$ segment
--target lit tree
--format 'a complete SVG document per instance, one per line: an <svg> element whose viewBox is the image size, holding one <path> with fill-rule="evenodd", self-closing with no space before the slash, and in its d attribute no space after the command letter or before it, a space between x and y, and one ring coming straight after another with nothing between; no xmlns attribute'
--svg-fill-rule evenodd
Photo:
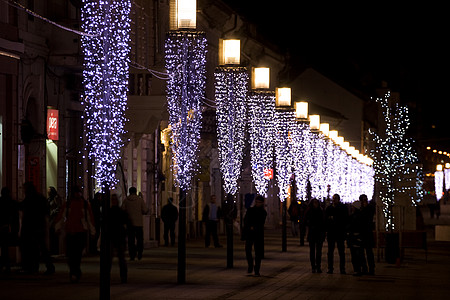
<svg viewBox="0 0 450 300"><path fill-rule="evenodd" d="M412 140L406 137L406 134L410 124L407 106L403 106L397 103L392 107L389 104L390 92L387 92L383 98L377 98L376 101L381 103L386 129L383 137L370 130L370 133L375 143L375 148L371 154L374 161L375 180L379 187L378 195L383 205L383 210L386 230L395 230L395 224L393 208L396 202L395 195L401 193L412 194L411 200L412 205L416 205L418 191L422 188L416 184L398 184L407 181L416 181L417 175L420 171L420 167L414 165L418 160L417 155L412 145Z"/></svg>

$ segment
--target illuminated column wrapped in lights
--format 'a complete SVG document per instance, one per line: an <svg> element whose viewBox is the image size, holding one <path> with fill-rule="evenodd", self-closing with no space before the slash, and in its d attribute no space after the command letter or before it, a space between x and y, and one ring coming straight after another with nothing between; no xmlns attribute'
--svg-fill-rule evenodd
<svg viewBox="0 0 450 300"><path fill-rule="evenodd" d="M219 52L219 64L225 65L216 68L215 73L215 97L217 105L216 112L218 136L218 144L220 167L224 184L224 189L227 194L235 195L238 189L238 180L240 176L243 156L245 128L246 120L246 101L249 76L245 67L231 66L228 65L239 64L240 46L239 40L220 40L219 43L222 55Z"/></svg>
<svg viewBox="0 0 450 300"><path fill-rule="evenodd" d="M106 187L112 187L118 182L115 177L116 163L120 158L120 154L123 143L126 104L128 88L128 69L130 46L129 47L130 21L129 15L132 1L126 0L111 0L102 2L92 1L83 1L81 12L82 27L86 35L82 35L82 45L84 57L84 68L83 73L84 95L83 103L85 111L84 117L85 125L85 131L88 141L88 152L95 165L95 178L97 187L104 191Z"/></svg>
<svg viewBox="0 0 450 300"><path fill-rule="evenodd" d="M445 187L445 191L446 191L450 190L450 163L446 163L445 165L444 174Z"/></svg>
<svg viewBox="0 0 450 300"><path fill-rule="evenodd" d="M438 201L442 198L444 190L444 178L443 165L439 164L436 167L434 182L435 184L435 190L436 198Z"/></svg>
<svg viewBox="0 0 450 300"><path fill-rule="evenodd" d="M293 139L293 132L295 121L295 116L294 111L290 108L291 102L291 89L285 87L285 88L276 88L276 100L275 123L275 160L276 176L279 189L279 195L280 201L284 202L288 195L288 190L292 173L293 159L292 151Z"/></svg>
<svg viewBox="0 0 450 300"><path fill-rule="evenodd" d="M380 103L382 108L386 129L382 137L370 130L369 132L372 136L376 146L371 155L374 161L375 180L378 185L377 189L379 198L383 204L383 211L385 219L385 228L390 231L396 229L393 211L392 209L395 204L395 195L403 193L416 193L411 199L412 205L416 205L419 200L417 194L417 190L421 188L416 185L406 186L401 184L404 178L413 177L417 177L420 172L420 167L411 168L407 166L416 164L418 160L416 152L413 148L411 139L406 138L406 133L409 126L408 106L402 106L396 103L394 107L389 107L390 92L387 92L383 98L377 98L376 101Z"/></svg>
<svg viewBox="0 0 450 300"><path fill-rule="evenodd" d="M295 102L295 109L296 123L294 124L293 137L293 147L292 151L293 159L293 171L295 175L295 181L297 188L296 190L297 194L297 199L303 200L307 200L307 184L310 174L310 168L312 156L311 133L308 120L308 102Z"/></svg>
<svg viewBox="0 0 450 300"><path fill-rule="evenodd" d="M252 71L252 90L248 96L248 111L249 139L251 150L251 156L252 176L256 190L259 195L266 196L269 181L264 176L266 170L273 168L274 131L275 109L275 93L269 90L269 79L270 72L269 68L254 68Z"/></svg>
<svg viewBox="0 0 450 300"><path fill-rule="evenodd" d="M170 31L167 35L165 47L166 68L170 78L167 82L167 92L169 121L172 131L173 172L176 179L175 184L184 190L188 190L194 173L197 169L197 156L198 144L200 139L201 119L201 100L205 94L206 70L206 52L207 42L204 32L184 30Z"/></svg>

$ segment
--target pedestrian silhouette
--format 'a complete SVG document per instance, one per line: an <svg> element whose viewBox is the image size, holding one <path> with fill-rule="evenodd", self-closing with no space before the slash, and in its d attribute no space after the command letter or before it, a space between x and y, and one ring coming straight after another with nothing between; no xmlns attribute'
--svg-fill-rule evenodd
<svg viewBox="0 0 450 300"><path fill-rule="evenodd" d="M127 283L127 265L125 257L126 243L126 225L128 221L126 212L122 210L119 206L119 200L117 194L111 194L111 207L109 213L109 229L108 227L111 254L110 269L111 267L114 254L118 257L120 272L121 283Z"/></svg>
<svg viewBox="0 0 450 300"><path fill-rule="evenodd" d="M165 246L169 246L169 233L170 235L170 241L172 246L174 246L175 242L175 224L178 219L178 211L176 207L173 203L173 198L169 198L167 204L163 206L161 213L161 218L164 224L164 238Z"/></svg>
<svg viewBox="0 0 450 300"><path fill-rule="evenodd" d="M94 236L96 231L94 224L94 220L91 208L90 203L83 198L81 188L77 186L72 188L72 194L68 201L64 204L57 218L55 227L58 229L63 226L66 233L66 241L67 255L69 270L69 278L71 282L75 283L79 281L82 275L81 268L81 261L84 248L85 250L88 232L92 236Z"/></svg>
<svg viewBox="0 0 450 300"><path fill-rule="evenodd" d="M248 208L244 218L244 223L243 234L242 239L245 240L245 249L246 257L248 265L248 273L252 273L254 271L255 276L260 276L260 271L261 261L264 255L264 226L267 214L267 213L264 207L264 196L258 195L255 199L255 206ZM252 248L254 248L255 256L253 261Z"/></svg>
<svg viewBox="0 0 450 300"><path fill-rule="evenodd" d="M222 215L221 208L216 205L216 196L211 194L210 200L210 204L206 204L203 210L202 217L202 221L205 222L205 230L206 228L205 237L205 247L208 248L210 244L210 240L212 235L214 245L217 249L223 246L219 243L217 232L217 229L219 220Z"/></svg>
<svg viewBox="0 0 450 300"><path fill-rule="evenodd" d="M48 190L48 196L47 201L49 208L49 250L51 254L59 254L59 236L56 232L55 227L55 220L59 213L61 209L62 205L62 200L60 196L59 196L55 187L51 186Z"/></svg>
<svg viewBox="0 0 450 300"><path fill-rule="evenodd" d="M137 255L138 260L142 259L143 248L143 215L147 214L149 210L142 197L137 195L137 189L134 187L129 187L129 196L125 198L121 208L127 213L129 223L127 224L128 238L128 249L130 260L134 261Z"/></svg>
<svg viewBox="0 0 450 300"><path fill-rule="evenodd" d="M310 261L313 273L322 273L321 265L322 259L322 252L323 244L325 237L325 225L324 214L319 202L318 199L313 198L309 204L305 214L305 219L308 230L307 240L309 244L310 252Z"/></svg>
<svg viewBox="0 0 450 300"><path fill-rule="evenodd" d="M368 199L366 195L362 194L359 198L361 205L361 216L362 220L361 227L361 248L362 246L361 255L362 260L361 263L361 270L363 274L375 275L375 261L374 257L373 248L375 245L374 233L373 233L375 225L373 220L375 212L375 208L373 204L368 203Z"/></svg>
<svg viewBox="0 0 450 300"><path fill-rule="evenodd" d="M342 203L338 194L334 194L332 198L332 204L328 206L325 210L325 216L327 237L328 249L327 257L328 259L328 272L326 273L332 274L334 270L333 263L334 265L334 254L335 246L337 245L339 257L340 274L345 274L345 245L346 233L348 218L348 211L347 206Z"/></svg>
<svg viewBox="0 0 450 300"><path fill-rule="evenodd" d="M19 222L18 203L12 199L10 191L8 187L3 187L1 191L0 204L0 249L1 253L0 264L0 273L4 271L7 274L9 274L11 270L11 263L9 255L9 247L15 245L17 241L19 229Z"/></svg>

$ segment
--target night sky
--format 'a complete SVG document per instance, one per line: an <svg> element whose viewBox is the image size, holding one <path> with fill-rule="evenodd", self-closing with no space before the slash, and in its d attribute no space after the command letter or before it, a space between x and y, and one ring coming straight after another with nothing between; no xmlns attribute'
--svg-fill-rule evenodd
<svg viewBox="0 0 450 300"><path fill-rule="evenodd" d="M410 107L413 120L411 135L422 144L426 143L450 152L450 139L449 126L450 102L447 90L450 81L449 62L450 47L448 43L448 30L450 26L443 4L438 6L420 2L420 6L409 2L408 6L393 5L385 5L381 2L362 2L358 5L348 5L338 1L333 4L318 2L313 5L309 2L286 0L271 1L273 6L264 5L268 2L253 0L223 0L258 26L267 38L291 56L292 61L291 65L300 67L313 66L332 79L371 95L376 88L380 88L383 80L393 92L399 92L401 101Z"/></svg>

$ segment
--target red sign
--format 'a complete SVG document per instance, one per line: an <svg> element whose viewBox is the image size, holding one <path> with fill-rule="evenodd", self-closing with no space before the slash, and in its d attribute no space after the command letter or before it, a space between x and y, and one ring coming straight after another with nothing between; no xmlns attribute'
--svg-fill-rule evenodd
<svg viewBox="0 0 450 300"><path fill-rule="evenodd" d="M47 135L48 139L54 140L58 140L59 134L58 129L59 131L59 123L58 110L54 109L47 109Z"/></svg>
<svg viewBox="0 0 450 300"><path fill-rule="evenodd" d="M264 169L264 178L269 180L273 178L273 169Z"/></svg>

